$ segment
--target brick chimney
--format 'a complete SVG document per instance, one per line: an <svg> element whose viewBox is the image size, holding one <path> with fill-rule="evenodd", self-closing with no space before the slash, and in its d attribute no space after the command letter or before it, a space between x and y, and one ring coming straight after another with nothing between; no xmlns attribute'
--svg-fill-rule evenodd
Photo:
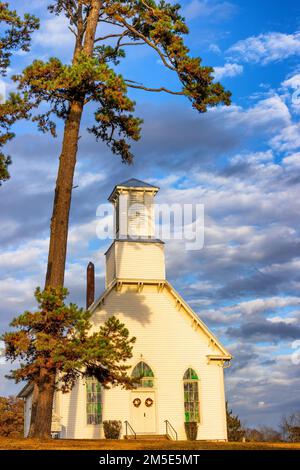
<svg viewBox="0 0 300 470"><path fill-rule="evenodd" d="M89 262L87 266L87 276L86 297L86 308L88 309L90 305L94 302L95 292L95 270L93 262Z"/></svg>

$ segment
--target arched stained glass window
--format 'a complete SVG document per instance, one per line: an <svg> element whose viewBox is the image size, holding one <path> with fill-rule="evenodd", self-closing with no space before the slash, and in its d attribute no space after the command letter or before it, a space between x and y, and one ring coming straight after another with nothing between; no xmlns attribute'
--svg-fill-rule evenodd
<svg viewBox="0 0 300 470"><path fill-rule="evenodd" d="M191 368L186 370L186 371L183 377L184 389L184 400L185 422L200 422L199 407L199 403L198 376L196 372Z"/></svg>
<svg viewBox="0 0 300 470"><path fill-rule="evenodd" d="M136 387L147 388L153 388L154 386L154 375L152 369L145 362L141 361L134 368L132 373L132 377L137 379L136 382Z"/></svg>
<svg viewBox="0 0 300 470"><path fill-rule="evenodd" d="M185 373L183 379L186 380L198 380L198 376L196 372L191 368L189 368Z"/></svg>
<svg viewBox="0 0 300 470"><path fill-rule="evenodd" d="M91 424L98 425L102 422L102 403L101 390L101 386L97 379L93 377L88 377L90 378L86 378L86 406L87 424Z"/></svg>

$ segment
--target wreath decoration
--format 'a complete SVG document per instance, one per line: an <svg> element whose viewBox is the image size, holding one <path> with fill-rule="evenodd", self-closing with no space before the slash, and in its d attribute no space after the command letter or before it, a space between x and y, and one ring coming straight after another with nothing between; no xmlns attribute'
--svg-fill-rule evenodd
<svg viewBox="0 0 300 470"><path fill-rule="evenodd" d="M153 399L151 399L150 397L145 400L145 404L147 407L151 407L153 404Z"/></svg>
<svg viewBox="0 0 300 470"><path fill-rule="evenodd" d="M135 398L133 401L133 405L136 407L139 407L141 404L141 400L139 398Z"/></svg>

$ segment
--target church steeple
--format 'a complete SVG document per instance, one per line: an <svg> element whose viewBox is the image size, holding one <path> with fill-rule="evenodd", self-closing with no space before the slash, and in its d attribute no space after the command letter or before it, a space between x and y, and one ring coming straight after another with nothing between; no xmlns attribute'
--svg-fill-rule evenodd
<svg viewBox="0 0 300 470"><path fill-rule="evenodd" d="M132 178L115 186L108 200L114 204L115 208L115 239L123 239L154 238L155 234L154 209L154 197L160 188L134 178Z"/></svg>
<svg viewBox="0 0 300 470"><path fill-rule="evenodd" d="M106 253L106 287L116 280L121 281L126 279L138 280L142 283L150 280L160 281L165 279L164 245L162 241L155 238L154 196L158 193L159 188L148 183L133 178L115 186L108 199L115 206L115 240Z"/></svg>

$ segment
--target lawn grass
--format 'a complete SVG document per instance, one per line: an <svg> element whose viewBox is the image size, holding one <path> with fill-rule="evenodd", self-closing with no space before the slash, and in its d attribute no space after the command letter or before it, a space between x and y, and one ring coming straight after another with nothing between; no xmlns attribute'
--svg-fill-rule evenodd
<svg viewBox="0 0 300 470"><path fill-rule="evenodd" d="M82 440L78 439L74 440L61 439L57 440L47 440L27 439L21 438L17 439L7 438L0 438L0 450L170 450L262 450L300 450L300 443L260 443L220 442L196 441L179 441L149 440Z"/></svg>

